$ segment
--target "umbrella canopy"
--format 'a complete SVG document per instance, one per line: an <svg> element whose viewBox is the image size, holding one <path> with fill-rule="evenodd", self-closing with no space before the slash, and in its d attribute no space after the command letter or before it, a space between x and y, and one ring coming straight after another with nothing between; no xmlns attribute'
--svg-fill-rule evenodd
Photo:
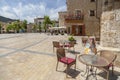
<svg viewBox="0 0 120 80"><path fill-rule="evenodd" d="M54 27L48 28L51 30L65 30L67 28L63 26L59 27Z"/></svg>

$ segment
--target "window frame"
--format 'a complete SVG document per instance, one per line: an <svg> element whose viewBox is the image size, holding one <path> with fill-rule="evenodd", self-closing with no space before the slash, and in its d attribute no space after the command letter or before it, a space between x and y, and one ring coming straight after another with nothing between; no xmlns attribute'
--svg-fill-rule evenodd
<svg viewBox="0 0 120 80"><path fill-rule="evenodd" d="M78 15L82 13L82 10L80 9L75 9L75 14Z"/></svg>
<svg viewBox="0 0 120 80"><path fill-rule="evenodd" d="M96 2L96 0L90 0L90 2Z"/></svg>
<svg viewBox="0 0 120 80"><path fill-rule="evenodd" d="M91 17L95 16L95 10L89 10L89 16L91 16Z"/></svg>

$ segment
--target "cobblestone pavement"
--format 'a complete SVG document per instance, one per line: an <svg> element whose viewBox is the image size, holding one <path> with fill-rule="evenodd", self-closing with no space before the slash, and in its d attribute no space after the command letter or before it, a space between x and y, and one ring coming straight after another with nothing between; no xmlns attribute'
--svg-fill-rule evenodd
<svg viewBox="0 0 120 80"><path fill-rule="evenodd" d="M42 33L27 33L25 34L0 34L0 74L0 80L85 80L85 77L82 77L81 75L85 70L85 65L84 65L77 60L77 70L75 71L71 69L70 69L69 73L75 78L66 78L65 71L64 73L65 67L63 64L59 63L59 67L58 67L60 71L57 71L55 70L56 66L56 55L54 51L53 53L52 41L67 40L68 36L66 35L50 35ZM77 39L77 43L75 47L75 51L80 52L79 56L82 52L83 53L84 48L82 46L81 41L81 37L74 37ZM120 69L116 67L115 68L115 75L114 77L110 77L110 80L120 80ZM97 75L98 80L104 80L104 74L106 74L102 72ZM92 78L91 80L93 80Z"/></svg>

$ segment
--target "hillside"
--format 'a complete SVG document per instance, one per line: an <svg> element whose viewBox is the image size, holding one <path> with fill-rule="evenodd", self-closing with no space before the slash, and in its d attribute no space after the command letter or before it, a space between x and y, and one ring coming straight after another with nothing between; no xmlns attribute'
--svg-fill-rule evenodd
<svg viewBox="0 0 120 80"><path fill-rule="evenodd" d="M5 18L7 17L0 16L0 22L5 22L16 21L15 19Z"/></svg>

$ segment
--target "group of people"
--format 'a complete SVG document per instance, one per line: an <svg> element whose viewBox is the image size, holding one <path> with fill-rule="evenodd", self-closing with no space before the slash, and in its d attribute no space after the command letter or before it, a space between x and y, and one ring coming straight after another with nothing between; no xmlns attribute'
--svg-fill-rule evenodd
<svg viewBox="0 0 120 80"><path fill-rule="evenodd" d="M96 54L97 52L95 41L95 38L88 38L88 39L85 45L85 53L88 54L92 54L92 53Z"/></svg>

